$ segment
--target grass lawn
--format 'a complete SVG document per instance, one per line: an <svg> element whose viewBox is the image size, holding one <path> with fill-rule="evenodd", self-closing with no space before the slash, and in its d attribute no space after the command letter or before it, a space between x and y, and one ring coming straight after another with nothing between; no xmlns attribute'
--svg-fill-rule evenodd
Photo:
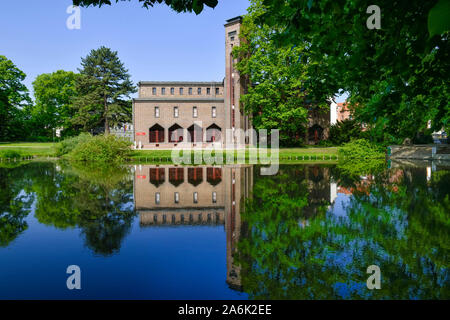
<svg viewBox="0 0 450 320"><path fill-rule="evenodd" d="M308 147L306 148L283 148L279 149L279 155L280 161L286 162L299 161L315 161L336 159L337 153L337 147L322 148L314 147ZM58 143L44 143L22 142L5 142L7 143L0 142L0 157L6 158L5 152L10 151L18 152L23 157L35 156L36 157L55 157L55 147ZM132 150L129 161L161 163L171 163L172 150ZM247 149L246 156L247 160L249 156L249 153ZM226 157L224 153L224 160Z"/></svg>
<svg viewBox="0 0 450 320"><path fill-rule="evenodd" d="M279 159L284 162L301 161L313 161L337 159L338 147L322 148L309 147L311 148L283 148L279 149ZM130 160L134 161L153 162L170 163L172 151L170 150L134 150L131 154ZM245 158L249 159L249 153L247 150ZM225 160L226 156L224 153L223 157ZM269 155L270 157L270 150Z"/></svg>
<svg viewBox="0 0 450 320"><path fill-rule="evenodd" d="M18 152L21 156L25 157L34 156L41 157L54 156L56 143L55 144L51 143L44 143L22 142L0 142L0 157L5 157L5 153L7 154L8 151L13 151Z"/></svg>

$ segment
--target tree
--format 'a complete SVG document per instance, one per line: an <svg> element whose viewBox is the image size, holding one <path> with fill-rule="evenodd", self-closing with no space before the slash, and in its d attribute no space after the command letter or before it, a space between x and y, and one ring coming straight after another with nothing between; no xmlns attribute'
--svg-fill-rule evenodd
<svg viewBox="0 0 450 320"><path fill-rule="evenodd" d="M340 145L349 142L353 139L357 139L362 138L366 135L364 131L363 133L361 125L353 119L346 119L342 121L339 121L335 124L330 126L329 141L336 145Z"/></svg>
<svg viewBox="0 0 450 320"><path fill-rule="evenodd" d="M202 12L205 5L214 9L219 2L216 0L137 0L146 8L153 7L155 3L164 3L169 6L174 10L178 12L190 12L194 11L197 15ZM87 7L91 5L100 7L103 5L111 5L112 0L73 0L73 5ZM116 0L116 3L120 1Z"/></svg>
<svg viewBox="0 0 450 320"><path fill-rule="evenodd" d="M374 3L367 0L326 0L322 1L290 0L264 0L267 10L260 20L271 26L282 26L283 32L276 38L282 45L296 45L307 44L308 52L318 63L308 67L311 85L311 94L317 99L324 99L342 90L349 92L350 97L349 101L358 120L370 124L386 139L396 140L406 137L414 137L419 132L425 132L428 120L432 120L432 130L449 128L450 111L449 102L450 93L448 84L450 79L448 71L450 67L449 33L445 27L428 30L429 17L433 21L432 9L437 5L438 1L378 1L377 5L381 8L381 29L369 30L366 23L371 14L366 13L368 7Z"/></svg>
<svg viewBox="0 0 450 320"><path fill-rule="evenodd" d="M16 140L24 137L25 136L23 128L24 118L23 108L31 103L31 100L28 94L28 90L22 82L26 76L22 71L15 66L13 62L0 54L0 141Z"/></svg>
<svg viewBox="0 0 450 320"><path fill-rule="evenodd" d="M276 26L269 26L259 19L267 12L261 0L252 0L252 5L248 8L248 13L244 18L240 36L242 41L240 46L234 48L234 54L239 60L237 67L246 82L251 83L241 99L241 104L248 113L252 114L253 120L253 125L256 130L263 129L280 129L280 143L283 145L302 144L306 129L310 110L314 108L328 107L327 100L321 100L326 103L319 104L312 100L308 92L308 77L307 68L311 61L305 54L305 45L287 46L277 46L272 35L282 33L283 29Z"/></svg>
<svg viewBox="0 0 450 320"><path fill-rule="evenodd" d="M110 131L110 126L119 125L131 121L132 111L130 97L131 94L137 91L131 80L127 70L119 58L117 52L103 46L96 50L92 50L86 58L82 58L82 67L79 71L81 76L77 78L76 85L76 90L79 95L75 100L73 106L75 110L75 114L72 121L75 125L79 125L86 131L102 126L107 135Z"/></svg>
<svg viewBox="0 0 450 320"><path fill-rule="evenodd" d="M43 136L49 138L53 137L53 130L60 127L64 128L63 135L73 135L74 133L72 128L71 119L73 115L73 108L71 108L72 101L77 97L76 87L76 80L79 75L70 71L59 70L53 73L43 74L37 76L33 84L35 100L35 104L31 111L31 119L33 136Z"/></svg>

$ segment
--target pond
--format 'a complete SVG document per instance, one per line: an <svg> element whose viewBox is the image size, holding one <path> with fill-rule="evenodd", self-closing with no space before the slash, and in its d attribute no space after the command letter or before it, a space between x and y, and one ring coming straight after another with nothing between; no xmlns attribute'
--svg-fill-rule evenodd
<svg viewBox="0 0 450 320"><path fill-rule="evenodd" d="M98 167L60 162L0 163L0 299L450 299L450 165L445 163L390 163L365 175L359 168L336 164L309 164L281 165L276 176L261 176L260 166L243 166L191 167L144 165L113 167ZM81 290L68 290L66 269L72 265L80 266L81 274ZM381 289L368 289L367 280L371 275L366 269L372 265L379 267Z"/></svg>

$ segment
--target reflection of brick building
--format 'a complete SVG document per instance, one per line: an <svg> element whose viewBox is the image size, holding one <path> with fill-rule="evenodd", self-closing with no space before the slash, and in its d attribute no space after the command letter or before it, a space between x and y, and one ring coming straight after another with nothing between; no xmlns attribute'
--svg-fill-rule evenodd
<svg viewBox="0 0 450 320"><path fill-rule="evenodd" d="M141 227L184 225L224 225L226 231L227 247L227 282L231 288L238 290L241 286L240 281L240 268L234 264L234 256L241 231L241 222L240 213L244 205L244 199L249 197L253 184L253 166L233 166L211 167L199 166L195 167L161 166L140 165L135 167L134 192L135 207L140 217Z"/></svg>

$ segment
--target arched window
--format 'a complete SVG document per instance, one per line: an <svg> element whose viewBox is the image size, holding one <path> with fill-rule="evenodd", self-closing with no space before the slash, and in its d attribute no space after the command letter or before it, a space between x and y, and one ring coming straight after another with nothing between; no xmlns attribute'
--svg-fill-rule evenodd
<svg viewBox="0 0 450 320"><path fill-rule="evenodd" d="M164 134L164 128L158 124L156 124L149 129L149 135L150 143L163 143L165 139Z"/></svg>
<svg viewBox="0 0 450 320"><path fill-rule="evenodd" d="M169 182L173 185L177 187L183 183L184 181L184 168L169 168Z"/></svg>
<svg viewBox="0 0 450 320"><path fill-rule="evenodd" d="M175 124L169 128L169 142L174 143L182 142L183 140L183 128L177 124Z"/></svg>
<svg viewBox="0 0 450 320"><path fill-rule="evenodd" d="M323 129L320 125L316 124L314 125L308 129L308 140L311 142L317 143L323 139Z"/></svg>
<svg viewBox="0 0 450 320"><path fill-rule="evenodd" d="M158 187L164 183L165 181L165 169L163 168L151 168L150 171L150 182L157 187Z"/></svg>
<svg viewBox="0 0 450 320"><path fill-rule="evenodd" d="M222 180L222 169L220 168L207 168L207 182L214 186L219 184Z"/></svg>
<svg viewBox="0 0 450 320"><path fill-rule="evenodd" d="M197 142L202 142L203 138L203 132L202 128L198 125L196 124L194 124L188 128L188 131L190 142L194 143Z"/></svg>
<svg viewBox="0 0 450 320"><path fill-rule="evenodd" d="M209 142L214 142L221 141L221 128L215 124L213 124L207 128L206 133L206 141Z"/></svg>
<svg viewBox="0 0 450 320"><path fill-rule="evenodd" d="M200 185L203 181L203 169L201 168L188 168L188 182L193 185L196 186Z"/></svg>

